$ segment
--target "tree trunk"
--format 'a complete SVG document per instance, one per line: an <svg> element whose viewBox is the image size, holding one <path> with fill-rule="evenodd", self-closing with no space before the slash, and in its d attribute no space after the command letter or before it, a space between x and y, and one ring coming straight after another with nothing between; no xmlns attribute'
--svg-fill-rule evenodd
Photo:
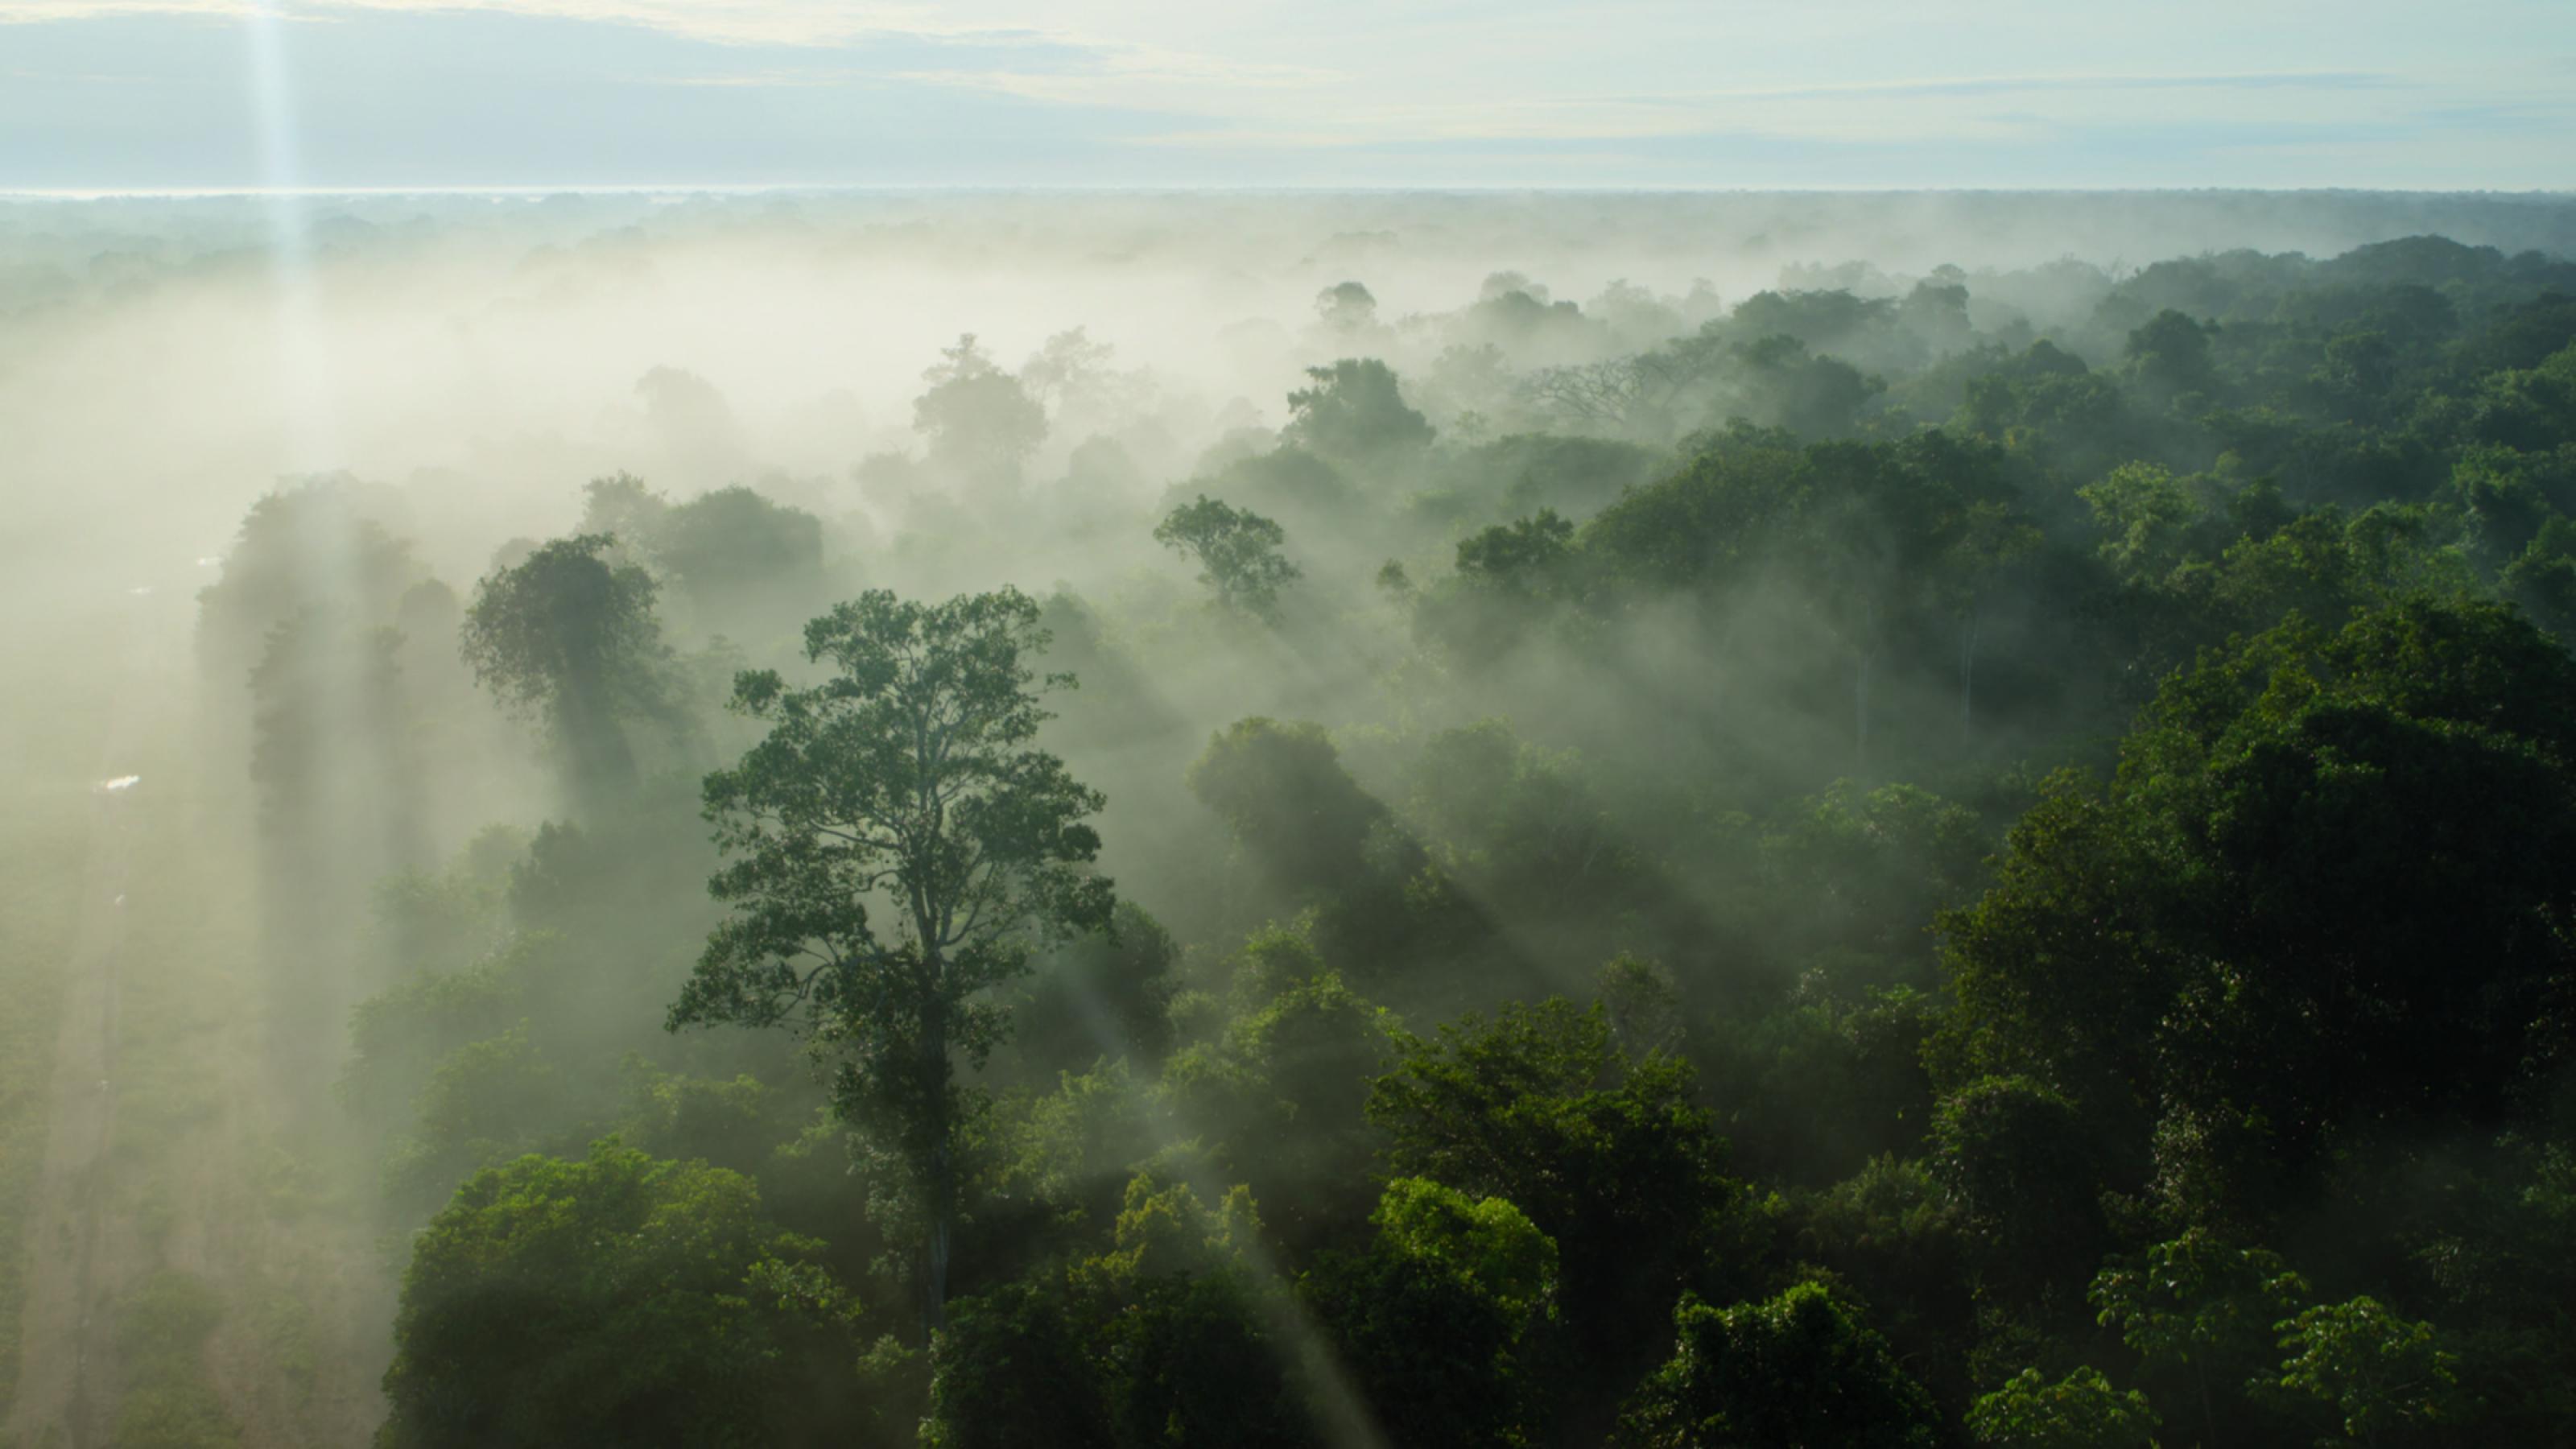
<svg viewBox="0 0 2576 1449"><path fill-rule="evenodd" d="M934 1200L925 1258L924 1295L925 1338L944 1328L948 1277L951 1257L954 1211L951 1169L948 1150L945 1145L935 1149L932 1192Z"/></svg>
<svg viewBox="0 0 2576 1449"><path fill-rule="evenodd" d="M1865 650L1858 658L1855 693L1858 772L1865 776L1868 769L1870 722L1869 700L1873 654Z"/></svg>
<svg viewBox="0 0 2576 1449"><path fill-rule="evenodd" d="M1973 669L1978 636L1977 619L1971 611L1965 618L1960 657L1961 711L1962 743L1973 740Z"/></svg>
<svg viewBox="0 0 2576 1449"><path fill-rule="evenodd" d="M1858 640L1855 691L1857 774L1865 777L1869 768L1870 704L1870 686L1876 651L1880 638L1877 627L1877 609L1875 600L1865 597L1863 603L1863 625Z"/></svg>
<svg viewBox="0 0 2576 1449"><path fill-rule="evenodd" d="M943 1328L957 1206L952 1143L954 1129L947 1090L949 1067L945 1004L935 998L925 1015L921 1068L928 1118L924 1125L929 1153L923 1186L928 1229L922 1280L925 1340ZM938 982L939 967L934 959L931 969L932 982Z"/></svg>
<svg viewBox="0 0 2576 1449"><path fill-rule="evenodd" d="M598 680L584 677L566 681L559 695L556 728L577 803L585 812L594 811L631 793L637 777L637 766L630 746Z"/></svg>

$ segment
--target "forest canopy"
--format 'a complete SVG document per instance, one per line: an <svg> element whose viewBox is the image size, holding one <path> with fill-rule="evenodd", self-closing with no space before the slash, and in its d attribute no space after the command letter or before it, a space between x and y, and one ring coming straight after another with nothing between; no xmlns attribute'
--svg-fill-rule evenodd
<svg viewBox="0 0 2576 1449"><path fill-rule="evenodd" d="M1275 310L1227 323L1194 371L1076 325L1029 338L944 317L884 396L780 400L657 360L600 424L614 447L531 434L505 468L295 474L261 494L183 597L193 661L189 816L237 887L244 992L301 1130L258 1141L261 1202L377 1282L378 1445L2149 1446L2545 1444L2576 1426L2576 300L2576 260L2389 228L2329 253L2208 248L2134 267L2020 258L1773 268L1766 284L1552 288L1535 260L1424 279L1395 230L1318 235ZM217 1310L157 1277L122 1301L152 1413L242 1428L201 1371L291 1340L287 1309ZM543 310L677 283L687 259L625 223L512 258L513 304ZM0 287L0 317L114 308L99 273ZM807 229L881 260L953 244L932 223L843 232L818 203ZM133 1251L172 1274L221 1251L166 1227ZM170 1105L126 1133L239 1131ZM219 252L130 264L172 289Z"/></svg>

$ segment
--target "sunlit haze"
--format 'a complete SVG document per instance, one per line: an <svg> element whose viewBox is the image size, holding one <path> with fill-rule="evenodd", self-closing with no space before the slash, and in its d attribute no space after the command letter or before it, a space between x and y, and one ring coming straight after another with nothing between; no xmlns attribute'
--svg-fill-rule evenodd
<svg viewBox="0 0 2576 1449"><path fill-rule="evenodd" d="M2576 3L1270 3L713 0L0 0L0 1449L2415 1449L2576 1444Z"/></svg>

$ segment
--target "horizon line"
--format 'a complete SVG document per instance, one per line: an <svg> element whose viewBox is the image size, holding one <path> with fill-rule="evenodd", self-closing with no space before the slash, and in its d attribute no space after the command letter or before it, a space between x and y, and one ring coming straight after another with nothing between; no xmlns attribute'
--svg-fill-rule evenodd
<svg viewBox="0 0 2576 1449"><path fill-rule="evenodd" d="M2576 188L2190 185L2182 184L2086 187L2035 185L1757 185L1735 184L1614 185L1478 183L1084 183L779 181L775 182L674 182L642 183L501 183L262 186L0 187L0 201L179 200L429 196L546 197L565 195L666 196L850 193L901 194L1181 195L1204 194L1262 195L1545 194L1608 196L1825 195L2326 195L2480 197L2536 201L2576 200Z"/></svg>

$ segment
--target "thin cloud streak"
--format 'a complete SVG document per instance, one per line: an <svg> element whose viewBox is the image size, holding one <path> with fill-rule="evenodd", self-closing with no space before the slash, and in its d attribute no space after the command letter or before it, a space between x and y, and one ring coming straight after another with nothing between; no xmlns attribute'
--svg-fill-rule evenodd
<svg viewBox="0 0 2576 1449"><path fill-rule="evenodd" d="M938 179L1084 184L1155 177L1295 182L1361 176L1360 153L1514 151L1557 160L1529 172L1532 184L1590 180L1598 171L1570 158L1663 158L1674 184L1724 184L1729 143L1756 164L1767 145L1913 151L1942 168L1909 184L1990 183L2037 170L2104 180L2246 180L2224 157L2250 138L2293 133L2348 137L2352 161L2319 170L2317 184L2380 183L2393 171L2363 164L2372 146L2414 175L2566 186L2567 60L2576 27L2433 24L2387 0L2350 0L2349 23L2321 29L2278 10L2248 14L2227 70L2177 39L2219 9L2207 0L2152 25L2124 11L2038 24L2036 0L1992 0L1973 24L1884 0L1851 0L1829 17L1789 5L1728 8L1628 0L1582 9L1553 0L1476 7L1381 7L1348 0L1242 0L1217 8L1170 0L1072 0L1037 11L1023 0L834 4L821 0L277 0L333 58L304 81L334 179L511 179L598 164L601 179L801 175L819 182ZM26 138L0 182L190 178L226 164L189 138L222 130L209 102L174 104L163 157L133 157L129 91L78 76L159 68L169 89L223 83L207 60L248 0L0 0L0 22L20 22L15 67L45 75L14 116L1 96L0 139ZM2493 144L2427 171L2420 138L2474 129ZM491 100L475 117L456 118L445 102L470 88ZM2180 148L2151 158L2144 137ZM60 134L83 149L43 151Z"/></svg>

